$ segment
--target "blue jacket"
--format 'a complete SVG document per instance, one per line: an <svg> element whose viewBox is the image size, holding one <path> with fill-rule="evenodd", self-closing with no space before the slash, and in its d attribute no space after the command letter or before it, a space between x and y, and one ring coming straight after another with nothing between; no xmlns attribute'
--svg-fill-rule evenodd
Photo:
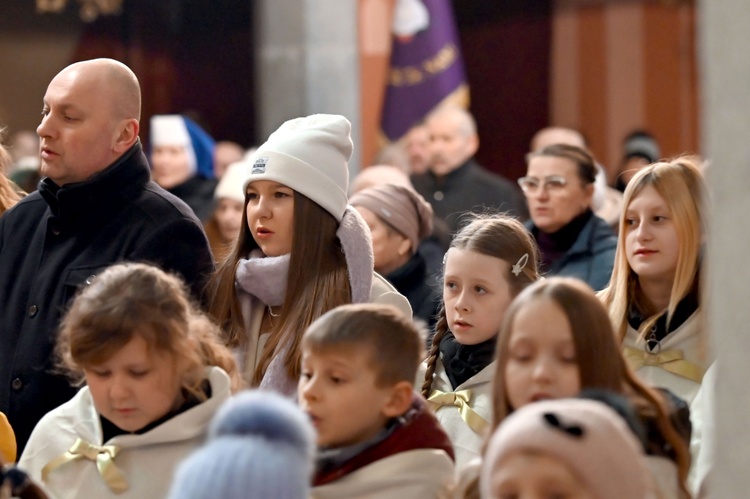
<svg viewBox="0 0 750 499"><path fill-rule="evenodd" d="M552 264L545 276L563 276L579 278L585 282L596 291L603 289L609 282L612 272L617 244L617 237L607 223L593 214L583 227L575 241L568 251ZM536 239L539 231L530 219L525 225Z"/></svg>

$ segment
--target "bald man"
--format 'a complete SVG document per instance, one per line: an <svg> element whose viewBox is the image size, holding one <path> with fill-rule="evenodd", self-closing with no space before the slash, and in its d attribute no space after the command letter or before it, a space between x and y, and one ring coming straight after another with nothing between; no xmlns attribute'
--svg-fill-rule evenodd
<svg viewBox="0 0 750 499"><path fill-rule="evenodd" d="M479 140L474 119L469 112L459 107L449 106L438 109L429 115L425 123L430 139L430 160L429 169L426 173L412 176L412 181L416 190L432 205L436 217L445 220L453 234L458 229L462 214L466 212L483 212L489 209L506 213L525 219L528 213L525 200L515 185L503 177L485 170L473 158L479 147Z"/></svg>
<svg viewBox="0 0 750 499"><path fill-rule="evenodd" d="M53 349L57 329L63 313L78 289L90 283L106 267L118 261L137 261L153 263L184 278L198 299L213 268L213 262L207 240L199 222L188 206L152 182L147 161L138 138L141 100L138 80L127 66L111 59L98 59L71 64L53 78L43 98L41 122L37 130L40 140L42 180L37 189L0 218L0 376L0 411L6 414L17 435L20 454L36 422L47 412L69 399L76 392L63 377L53 372Z"/></svg>

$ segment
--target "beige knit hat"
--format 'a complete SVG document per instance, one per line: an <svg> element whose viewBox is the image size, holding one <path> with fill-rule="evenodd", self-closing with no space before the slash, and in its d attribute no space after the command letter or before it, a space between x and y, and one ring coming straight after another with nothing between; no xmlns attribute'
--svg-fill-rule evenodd
<svg viewBox="0 0 750 499"><path fill-rule="evenodd" d="M349 203L355 207L360 206L370 210L386 223L405 236L411 243L412 253L415 253L420 242L432 232L433 212L431 207L422 196L412 189L404 186L392 184L384 184L365 189L353 195Z"/></svg>
<svg viewBox="0 0 750 499"><path fill-rule="evenodd" d="M243 192L249 183L259 180L269 180L278 182L304 195L329 212L340 222L347 205L348 173L348 163L354 147L350 136L351 124L345 117L338 115L317 114L287 121L271 134L266 142L260 146L251 159L247 178L243 187Z"/></svg>
<svg viewBox="0 0 750 499"><path fill-rule="evenodd" d="M227 198L235 201L244 202L245 198L245 191L243 188L249 172L249 163L246 161L239 161L229 165L220 180L215 190L214 195L215 199Z"/></svg>
<svg viewBox="0 0 750 499"><path fill-rule="evenodd" d="M602 499L644 499L653 488L642 447L623 419L612 409L601 402L585 399L558 399L537 402L525 406L511 414L499 427L491 437L481 471L480 482L482 497L491 497L491 477L500 462L507 457L520 451L531 451L550 456L558 460L574 473L595 498Z"/></svg>

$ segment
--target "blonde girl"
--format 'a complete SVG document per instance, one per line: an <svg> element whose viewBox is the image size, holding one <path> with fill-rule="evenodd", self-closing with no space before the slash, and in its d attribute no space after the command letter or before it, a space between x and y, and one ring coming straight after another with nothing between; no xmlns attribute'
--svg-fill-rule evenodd
<svg viewBox="0 0 750 499"><path fill-rule="evenodd" d="M164 497L168 490L172 472L177 463L203 440L210 420L218 408L241 384L231 352L222 344L219 330L189 300L189 291L180 279L147 264L127 263L112 266L93 279L76 298L62 323L57 344L60 366L74 381L86 384L71 400L44 416L33 431L19 463L34 480L42 484L55 498L108 497L128 498Z"/></svg>
<svg viewBox="0 0 750 499"><path fill-rule="evenodd" d="M538 279L536 246L528 232L515 218L499 216L478 216L456 234L445 257L443 283L443 297L430 350L422 368L422 394L427 398L454 445L457 468L461 468L479 454L488 422L491 418L491 382L493 374L496 338L506 309L514 297L524 288Z"/></svg>
<svg viewBox="0 0 750 499"><path fill-rule="evenodd" d="M285 122L254 154L244 186L245 204L240 235L210 282L210 311L225 331L228 343L237 353L246 380L251 384L293 396L300 374L300 336L314 320L329 310L343 304L372 302L393 304L411 318L409 302L373 270L373 253L367 226L354 209L347 205L348 163L352 150L349 122L342 115L314 115Z"/></svg>
<svg viewBox="0 0 750 499"><path fill-rule="evenodd" d="M705 183L697 162L693 158L684 157L668 162L655 163L642 169L631 179L625 191L614 270L608 287L600 293L600 298L608 309L617 336L624 346L626 357L638 376L652 385L667 388L690 403L697 392L704 373L712 359L706 349L705 330L700 295L700 265L705 232Z"/></svg>
<svg viewBox="0 0 750 499"><path fill-rule="evenodd" d="M613 333L606 310L589 287L577 279L556 277L541 281L523 291L507 310L497 346L493 395L493 417L491 426L493 431L514 411L524 406L541 400L573 397L583 389L594 388L607 390L624 395L632 402L640 418L649 431L649 440L646 445L651 470L663 497L679 497L686 493L685 482L690 462L687 446L689 427L679 433L677 423L672 421L664 397L637 379L624 361Z"/></svg>

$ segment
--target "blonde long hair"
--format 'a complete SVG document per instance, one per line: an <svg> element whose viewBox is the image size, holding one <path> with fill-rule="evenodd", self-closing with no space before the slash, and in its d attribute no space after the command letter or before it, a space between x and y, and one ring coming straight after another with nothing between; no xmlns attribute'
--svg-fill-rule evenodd
<svg viewBox="0 0 750 499"><path fill-rule="evenodd" d="M627 228L626 224L627 210L634 198L648 186L652 186L667 204L673 221L679 244L677 265L667 310L667 322L671 319L679 302L690 292L698 276L701 249L706 231L706 186L696 157L680 157L668 162L660 162L641 169L628 184L624 194L622 213L620 217L619 236L612 276L607 287L599 293L599 297L607 308L618 339L623 341L627 329L629 309L632 303L639 308L644 299L638 283L638 277L628 263L625 244ZM659 311L646 319L638 329L639 336L643 336L656 322L664 311Z"/></svg>
<svg viewBox="0 0 750 499"><path fill-rule="evenodd" d="M14 188L14 184L6 177L6 173L12 163L12 159L9 153L4 146L0 142L0 215L15 205L22 198L22 194L18 192L18 190ZM0 138L2 138L2 129L0 129Z"/></svg>

